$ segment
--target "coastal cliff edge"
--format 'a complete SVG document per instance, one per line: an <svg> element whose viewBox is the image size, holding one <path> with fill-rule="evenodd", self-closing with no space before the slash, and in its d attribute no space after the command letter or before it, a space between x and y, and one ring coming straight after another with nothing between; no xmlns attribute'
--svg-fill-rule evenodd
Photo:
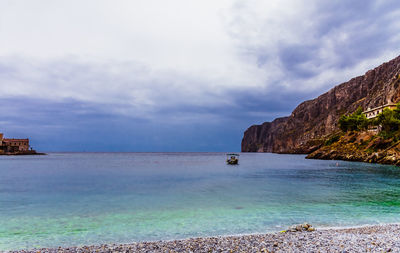
<svg viewBox="0 0 400 253"><path fill-rule="evenodd" d="M396 58L374 69L367 71L364 75L356 77L346 82L336 86L327 92L314 99L303 102L294 109L290 116L276 119L274 121L252 126L245 131L241 145L242 152L264 152L298 154L311 154L307 158L332 159L383 162L379 159L370 159L373 153L378 153L377 157L385 156L383 152L388 152L391 147L382 147L382 149L367 148L353 144L351 151L346 149L334 149L341 145L345 147L353 137L349 137L349 133L342 137L334 146L325 144L332 134L340 131L338 121L341 115L350 114L360 107L364 110L390 103L396 103L400 101L400 55ZM391 144L393 151L400 148L400 144ZM354 155L354 149L359 150L359 155ZM375 137L371 142L378 141ZM367 143L361 145L375 145Z"/></svg>

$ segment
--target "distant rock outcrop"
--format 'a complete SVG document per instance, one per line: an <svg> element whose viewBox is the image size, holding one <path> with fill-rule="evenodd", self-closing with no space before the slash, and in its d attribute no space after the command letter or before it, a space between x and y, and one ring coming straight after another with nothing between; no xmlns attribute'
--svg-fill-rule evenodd
<svg viewBox="0 0 400 253"><path fill-rule="evenodd" d="M241 146L242 152L263 152L286 153L310 153L319 148L327 136L338 130L337 124L339 117L343 114L354 112L360 105L363 109L372 108L389 103L395 103L400 101L400 56L388 62L387 62L376 68L367 72L362 76L354 78L331 89L317 98L301 103L288 117L278 118L271 122L267 122L260 125L253 125L245 131Z"/></svg>
<svg viewBox="0 0 400 253"><path fill-rule="evenodd" d="M30 147L29 140L28 138L24 139L4 138L4 137L3 133L0 133L0 155L42 155L45 153L38 153Z"/></svg>

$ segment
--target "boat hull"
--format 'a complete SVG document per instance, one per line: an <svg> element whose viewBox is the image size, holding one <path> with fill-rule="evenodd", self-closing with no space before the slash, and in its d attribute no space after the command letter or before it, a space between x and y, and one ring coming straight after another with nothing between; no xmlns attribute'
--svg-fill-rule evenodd
<svg viewBox="0 0 400 253"><path fill-rule="evenodd" d="M238 160L237 159L235 160L229 160L231 159L227 160L227 164L230 165L237 165L238 164Z"/></svg>

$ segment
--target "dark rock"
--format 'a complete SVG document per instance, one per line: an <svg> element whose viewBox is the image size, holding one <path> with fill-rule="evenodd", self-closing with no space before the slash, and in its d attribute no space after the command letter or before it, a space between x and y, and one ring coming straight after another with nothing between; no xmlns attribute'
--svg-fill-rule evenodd
<svg viewBox="0 0 400 253"><path fill-rule="evenodd" d="M303 223L303 224L294 225L290 226L286 232L295 232L310 231L314 231L316 230L312 227L313 226L307 223Z"/></svg>

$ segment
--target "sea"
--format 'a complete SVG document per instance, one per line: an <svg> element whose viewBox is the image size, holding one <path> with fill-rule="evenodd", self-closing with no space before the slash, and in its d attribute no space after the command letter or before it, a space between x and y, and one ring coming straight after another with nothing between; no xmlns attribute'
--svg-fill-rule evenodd
<svg viewBox="0 0 400 253"><path fill-rule="evenodd" d="M50 153L44 156L0 156L0 250L10 250L65 246L95 245L107 243L127 243L145 241L167 240L200 237L276 232L286 229L289 225L307 222L317 228L361 226L375 224L396 223L400 222L400 169L393 166L339 161L307 160L304 155L287 155L263 153L240 153L239 165L227 165L225 153Z"/></svg>

